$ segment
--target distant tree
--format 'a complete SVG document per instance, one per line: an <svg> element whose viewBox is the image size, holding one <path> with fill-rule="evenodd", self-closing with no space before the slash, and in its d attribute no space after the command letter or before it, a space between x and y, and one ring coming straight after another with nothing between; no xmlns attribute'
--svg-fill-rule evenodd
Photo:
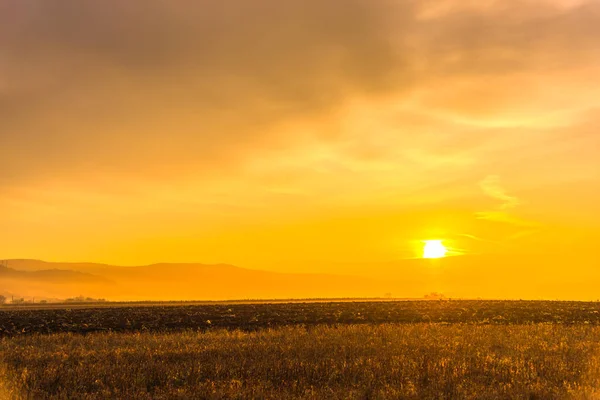
<svg viewBox="0 0 600 400"><path fill-rule="evenodd" d="M80 296L76 296L78 297L64 299L64 302L69 303L91 303L102 302L106 302L106 300L104 299L97 299L89 297Z"/></svg>
<svg viewBox="0 0 600 400"><path fill-rule="evenodd" d="M432 293L425 295L424 298L428 300L443 300L447 299L446 296L440 293L436 292L432 292Z"/></svg>
<svg viewBox="0 0 600 400"><path fill-rule="evenodd" d="M7 299L4 295L0 295L0 305L3 304L5 304L7 300Z"/></svg>

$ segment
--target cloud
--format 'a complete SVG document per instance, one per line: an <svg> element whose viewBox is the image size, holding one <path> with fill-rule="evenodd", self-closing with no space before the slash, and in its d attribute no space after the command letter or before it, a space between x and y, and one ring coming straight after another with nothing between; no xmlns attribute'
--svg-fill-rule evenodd
<svg viewBox="0 0 600 400"><path fill-rule="evenodd" d="M565 182L592 172L596 162L597 120L588 124L586 137L575 143L571 138L583 130L576 124L581 115L599 106L600 42L600 2L582 2L576 7L563 7L564 2L530 0L520 1L255 0L104 1L88 0L0 0L0 158L4 166L0 174L0 216L9 217L20 230L24 219L39 221L48 215L49 226L86 216L108 227L106 214L132 215L160 211L166 221L176 214L195 226L205 225L201 213L214 215L211 228L224 222L220 215L234 215L227 205L260 209L260 220L269 220L269 212L351 204L404 207L420 204L445 204L480 195L471 183L491 170L508 180L517 173L533 184L553 182L559 172ZM516 224L515 216L503 215L519 202L491 179L484 185L501 206L479 216Z"/></svg>
<svg viewBox="0 0 600 400"><path fill-rule="evenodd" d="M581 95L597 92L583 81L577 90L557 90L573 84L575 77L596 76L600 42L598 18L600 7L594 0L568 9L553 1L468 2L452 1L438 2L350 0L293 0L284 2L271 0L221 2L212 0L167 2L162 0L140 2L68 0L58 2L6 0L0 6L0 106L2 158L14 166L11 173L0 176L0 183L75 177L83 170L134 178L170 178L192 170L197 174L228 170L250 158L260 157L265 147L286 148L295 142L281 125L308 120L332 120L313 132L323 140L346 140L336 121L347 100L357 97L390 97L416 105L422 111L455 122L510 117L528 104L535 105L527 112L539 119L564 106L566 100L571 108L582 108ZM553 74L553 85L547 87L541 80ZM430 153L417 147L406 154Z"/></svg>
<svg viewBox="0 0 600 400"><path fill-rule="evenodd" d="M508 240L512 240L514 241L534 235L539 233L542 231L539 229L527 229L516 233L508 238ZM531 227L534 227L537 226L532 224Z"/></svg>
<svg viewBox="0 0 600 400"><path fill-rule="evenodd" d="M501 242L496 241L483 238L479 237L475 235L463 233L457 233L456 236L459 236L467 238L475 241L482 242L497 244L501 244Z"/></svg>
<svg viewBox="0 0 600 400"><path fill-rule="evenodd" d="M497 208L498 210L478 212L475 214L477 219L499 222L520 227L524 227L529 228L538 227L539 223L522 219L510 214L507 210L513 209L521 203L517 197L509 195L501 185L499 176L495 175L490 175L480 182L480 187L486 195L502 202Z"/></svg>
<svg viewBox="0 0 600 400"><path fill-rule="evenodd" d="M504 188L502 188L500 184L500 180L499 176L495 175L490 175L480 182L480 186L484 193L489 196L495 199L502 201L502 203L499 208L503 210L510 209L515 207L519 204L519 200L515 197L507 194Z"/></svg>
<svg viewBox="0 0 600 400"><path fill-rule="evenodd" d="M519 204L519 200L516 197L508 195L505 190L500 184L500 178L496 175L489 175L478 184L486 195L502 202L497 208L502 211L495 210L479 212L475 213L477 219L486 220L521 226L530 226L527 221L523 221L509 214L505 211L515 207Z"/></svg>
<svg viewBox="0 0 600 400"><path fill-rule="evenodd" d="M516 226L523 227L535 227L539 226L539 223L534 222L522 219L511 215L505 212L499 211L485 211L483 212L478 212L475 214L478 219L504 223Z"/></svg>
<svg viewBox="0 0 600 400"><path fill-rule="evenodd" d="M209 0L170 2L154 0L124 4L119 0L49 2L38 0L26 2L7 0L0 14L0 106L2 158L14 166L11 174L0 175L0 185L8 180L19 181L33 177L47 179L46 175L71 177L83 169L135 177L178 176L182 171L209 172L216 163L222 170L258 153L265 147L284 145L291 139L274 132L279 124L317 117L339 106L350 93L374 94L386 92L400 83L393 76L404 70L400 54L392 48L383 5L375 7L365 0L335 1L281 1L270 0L223 2Z"/></svg>

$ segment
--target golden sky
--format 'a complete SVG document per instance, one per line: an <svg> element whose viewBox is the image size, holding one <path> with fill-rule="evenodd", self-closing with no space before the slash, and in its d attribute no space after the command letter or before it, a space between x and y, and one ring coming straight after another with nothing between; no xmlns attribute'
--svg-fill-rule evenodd
<svg viewBox="0 0 600 400"><path fill-rule="evenodd" d="M419 256L423 240L442 239L454 254L527 256L532 271L553 275L571 268L553 261L554 254L568 255L583 273L595 271L600 228L600 1L594 0L397 0L231 0L147 0L143 2L115 0L2 0L0 6L0 252L3 258L36 258L61 261L91 261L133 265L162 261L225 262L247 267L286 271L326 271L332 263L375 263Z"/></svg>

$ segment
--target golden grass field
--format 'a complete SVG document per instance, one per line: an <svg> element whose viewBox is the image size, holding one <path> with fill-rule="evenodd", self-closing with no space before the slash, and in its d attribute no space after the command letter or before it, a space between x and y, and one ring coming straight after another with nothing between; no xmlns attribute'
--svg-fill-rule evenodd
<svg viewBox="0 0 600 400"><path fill-rule="evenodd" d="M243 399L247 398L292 399L600 399L600 327L584 325L531 324L527 325L423 324L367 324L338 326L284 327L247 332L220 330L206 332L152 333L111 333L34 335L1 339L0 346L5 398L13 399Z"/></svg>

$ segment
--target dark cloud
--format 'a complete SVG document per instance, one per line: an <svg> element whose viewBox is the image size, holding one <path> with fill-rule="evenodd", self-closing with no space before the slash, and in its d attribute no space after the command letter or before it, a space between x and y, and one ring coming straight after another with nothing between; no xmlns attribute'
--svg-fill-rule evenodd
<svg viewBox="0 0 600 400"><path fill-rule="evenodd" d="M282 2L271 0L261 0L252 2L188 1L169 2L153 0L138 4L109 1L71 1L56 2L34 1L16 5L12 21L5 21L2 46L7 49L9 62L25 65L38 79L51 81L53 89L71 90L74 82L92 86L118 76L130 83L172 87L174 91L183 89L200 102L229 104L234 100L231 91L235 89L244 97L249 93L275 101L306 102L308 106L324 104L341 95L342 87L354 86L359 90L380 89L399 63L390 43L390 25L385 23L383 10L364 0L352 0L342 2L302 1ZM21 75L20 68L14 72ZM37 68L30 67L37 62Z"/></svg>
<svg viewBox="0 0 600 400"><path fill-rule="evenodd" d="M9 1L0 17L1 71L6 81L0 89L2 123L0 141L5 151L18 149L27 160L19 166L26 170L40 158L48 158L45 168L80 166L82 160L97 159L97 163L131 159L145 163L155 159L209 158L222 150L217 145L224 141L229 147L262 136L278 121L335 107L350 91L373 92L385 90L398 65L397 56L391 47L389 28L381 9L364 0L338 2L261 0L252 2L188 1L171 2L159 0L136 3L116 1ZM164 151L176 157L163 156ZM61 153L55 158L48 153Z"/></svg>
<svg viewBox="0 0 600 400"><path fill-rule="evenodd" d="M427 16L425 10L432 2L374 0L278 0L232 1L150 0L142 2L113 0L0 0L0 156L12 165L10 173L0 175L0 183L32 176L67 176L92 168L151 175L181 173L185 166L228 157L245 157L264 145L263 141L285 141L274 128L282 122L328 116L352 96L373 96L426 91L425 105L467 114L482 96L487 113L527 95L517 86L507 92L504 82L499 89L493 79L518 74L533 74L551 70L567 70L597 64L600 59L600 4L592 1L578 8L563 9L550 2L499 2L487 7L463 7L458 1L444 11ZM466 79L472 86L454 86Z"/></svg>

